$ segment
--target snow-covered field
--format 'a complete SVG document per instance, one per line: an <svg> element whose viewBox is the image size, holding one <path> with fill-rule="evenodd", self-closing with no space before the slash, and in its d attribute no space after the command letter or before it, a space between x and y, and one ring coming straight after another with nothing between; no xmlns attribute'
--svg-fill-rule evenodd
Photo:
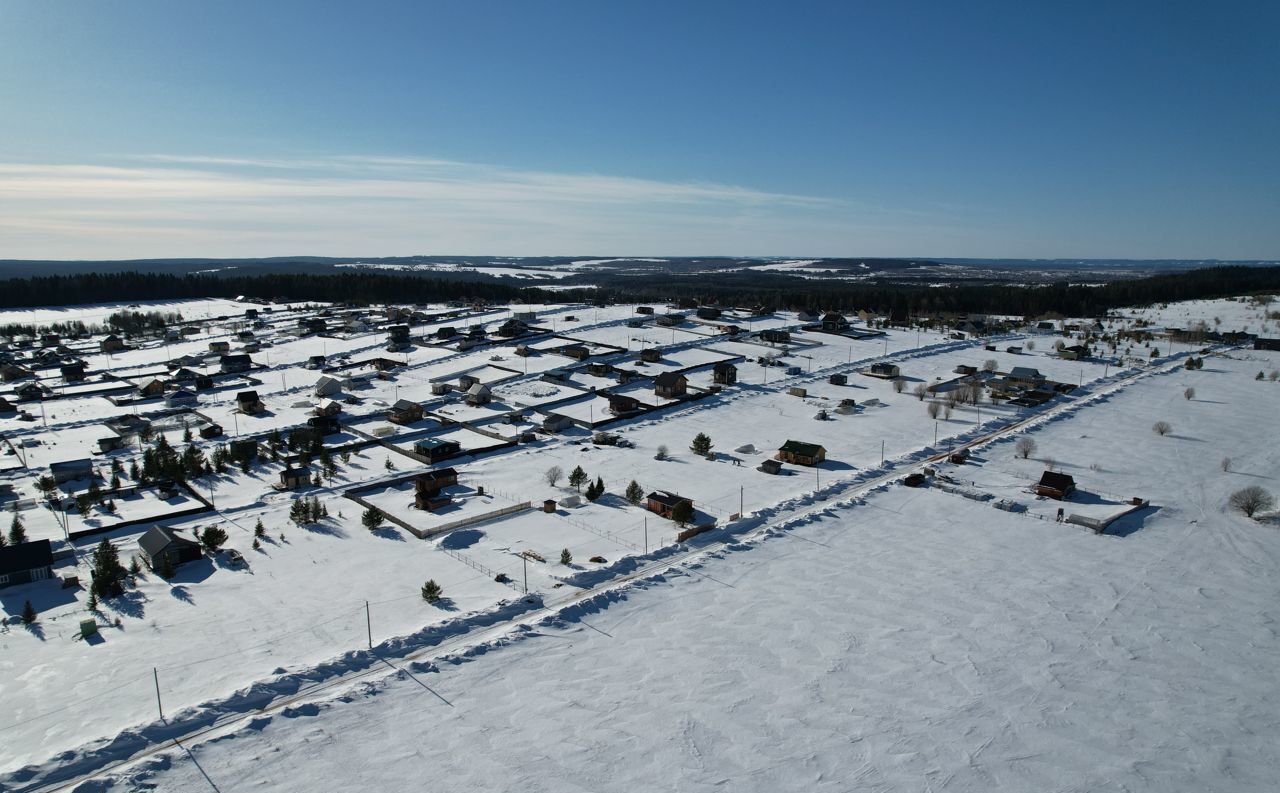
<svg viewBox="0 0 1280 793"><path fill-rule="evenodd" d="M397 789L419 779L439 790L917 790L1272 791L1280 764L1280 642L1276 630L1280 531L1223 511L1225 496L1243 483L1272 481L1280 456L1274 445L1250 441L1257 419L1280 408L1280 385L1251 381L1259 360L1214 359L1202 372L1158 375L1033 432L1062 462L1100 459L1109 488L1142 491L1156 506L1118 537L1005 512L941 491L891 487L858 501L830 503L751 541L606 593L476 651L404 665L379 679L244 723L222 736L146 761L119 779L124 789L195 790ZM1011 440L983 450L978 471L1040 467L1012 460ZM1165 416L1187 433L1155 439L1148 426L1153 415ZM1188 402L1180 394L1184 382L1213 393L1214 402ZM1237 471L1224 474L1216 461L1232 455Z"/></svg>
<svg viewBox="0 0 1280 793"><path fill-rule="evenodd" d="M691 403L658 398L644 379L625 387L576 369L565 386L539 381L539 372L580 366L553 351L520 358L507 344L468 351L419 346L393 356L407 365L352 387L331 444L366 443L357 432L392 434L337 462L334 476L303 492L321 497L332 516L309 529L288 523L292 495L270 489L282 464L265 461L196 482L218 510L170 523L183 530L219 522L250 564L235 570L222 557L182 567L173 582L146 575L124 600L99 606L102 642L75 641L87 594L49 581L0 590L7 614L38 600L39 630L11 622L0 635L1 789L73 777L220 718L219 735L122 772L125 787L188 790L203 771L219 790L382 787L426 773L442 789L882 789L1249 789L1276 760L1261 738L1280 738L1262 704L1275 708L1277 678L1258 660L1277 649L1265 600L1275 598L1276 530L1222 511L1231 489L1268 480L1279 461L1256 432L1280 403L1280 385L1253 376L1280 367L1280 353L1234 350L1191 372L1160 356L1148 377L1105 360L1063 361L1045 338L1019 356L1003 351L1031 336L967 341L915 330L859 339L796 331L787 349L689 322L679 329L625 327L633 307L523 306L563 336L534 348L579 341L630 350L601 356L631 366L642 346L663 345L661 360L638 371L684 371L695 388L710 388L712 363L735 360L739 384ZM961 406L935 420L911 388L952 379L956 364L979 366L990 357L1001 372L1022 365L1084 389L1049 403L1051 418L1019 428L1038 442L1028 459L1014 457L1012 436L975 451L976 464L938 467L950 491L890 489L851 499L862 483L907 470L933 452L1039 414L1001 405ZM382 331L298 339L289 313L260 333L275 342L243 385L202 393L198 409L233 436L287 429L306 421L318 372L301 366L312 355L381 356ZM46 401L49 426L0 417L32 460L3 474L24 500L46 463L89 451L105 418L138 411L89 395ZM610 425L630 446L595 446L582 428L494 451L532 422L503 423L507 409L533 405L586 422L602 420L609 403L590 389L627 390L660 410ZM426 468L399 451L429 435L459 439L463 501L436 517L414 510L409 486L377 486ZM1025 492L1047 466L1073 474L1081 491L1070 511L1105 516L1133 495L1153 503L1103 536L1053 521L1055 506ZM620 498L629 481L690 496L702 513L732 527L674 546L675 525ZM369 533L346 488L373 485L367 500L420 529L529 500L536 508L423 541L390 524ZM434 644L530 610L585 599L558 617L541 610L513 635L442 662L428 660ZM472 407L429 393L432 382L469 372L497 380L494 405ZM823 443L828 462L773 477L755 469L787 439ZM609 493L597 503L539 512L544 499L563 499L576 489L544 476L552 465L601 478ZM1219 300L1144 317L1181 328L1190 314L1261 324L1257 307ZM718 551L595 594L585 589L700 546ZM397 398L423 402L436 417L393 430L384 412ZM1241 683L1248 716L1224 716L1219 678L1204 679L1203 666ZM157 345L93 362L106 369L163 361L174 353ZM253 386L269 409L255 418L232 411L234 394ZM239 716L315 685L306 702L244 722ZM39 506L23 511L33 535L58 538L58 524ZM861 373L882 358L901 365L905 388ZM417 590L430 577L446 587L447 609L425 606ZM232 335L224 321L183 343L195 352ZM147 524L109 533L127 561ZM76 569L86 582L89 538L55 572ZM714 461L694 455L688 445L698 431L712 436ZM354 776L359 758L379 755L383 777ZM171 727L154 723L155 666ZM794 315L753 320L754 328L795 326ZM496 328L508 312L485 310L474 320ZM261 517L269 537L252 551L252 525ZM529 604L523 600L526 549L546 559L528 563ZM1150 431L1156 418L1174 425L1164 438ZM1017 514L992 508L999 499L1026 508ZM756 362L782 353L783 368ZM381 656L358 652L371 638ZM860 407L837 414L843 398Z"/></svg>

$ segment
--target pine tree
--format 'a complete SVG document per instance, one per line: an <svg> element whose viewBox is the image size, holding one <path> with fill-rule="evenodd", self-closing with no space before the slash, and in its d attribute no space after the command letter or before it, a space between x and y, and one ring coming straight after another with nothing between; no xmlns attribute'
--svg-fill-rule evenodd
<svg viewBox="0 0 1280 793"><path fill-rule="evenodd" d="M123 592L122 581L125 577L126 571L119 561L118 549L105 537L94 550L91 559L91 576L92 580L91 589L101 598L110 598Z"/></svg>
<svg viewBox="0 0 1280 793"><path fill-rule="evenodd" d="M24 525L15 505L13 518L11 524L8 536L8 543L12 545L17 545L27 541L27 537Z"/></svg>
<svg viewBox="0 0 1280 793"><path fill-rule="evenodd" d="M682 527L686 526L693 518L693 510L690 502L686 500L682 500L671 510L671 519Z"/></svg>
<svg viewBox="0 0 1280 793"><path fill-rule="evenodd" d="M136 555L131 557L131 561L128 569L131 576L136 577L141 574L141 566Z"/></svg>
<svg viewBox="0 0 1280 793"><path fill-rule="evenodd" d="M209 550L216 553L226 541L228 538L227 532L219 527L215 525L207 527L201 534L200 539L202 544Z"/></svg>
<svg viewBox="0 0 1280 793"><path fill-rule="evenodd" d="M21 619L24 624L30 625L36 622L38 618L37 613L30 600L26 600L21 613Z"/></svg>
<svg viewBox="0 0 1280 793"><path fill-rule="evenodd" d="M140 480L141 474L137 461L131 461L129 472L130 479L136 482Z"/></svg>
<svg viewBox="0 0 1280 793"><path fill-rule="evenodd" d="M361 519L362 523L368 530L372 531L381 526L384 521L385 517L382 511L376 507L371 506L364 511Z"/></svg>
<svg viewBox="0 0 1280 793"><path fill-rule="evenodd" d="M110 487L112 491L118 491L121 486L121 481L120 477L118 473L113 472L111 476Z"/></svg>
<svg viewBox="0 0 1280 793"><path fill-rule="evenodd" d="M160 577L166 580L170 579L175 575L176 570L172 560L168 554L161 556L159 567L156 572Z"/></svg>
<svg viewBox="0 0 1280 793"><path fill-rule="evenodd" d="M644 496L644 489L634 480L632 480L625 491L625 496L628 502L634 505L639 504Z"/></svg>
<svg viewBox="0 0 1280 793"><path fill-rule="evenodd" d="M98 600L96 595L91 589L89 595L86 607L88 611L96 611L98 607Z"/></svg>
<svg viewBox="0 0 1280 793"><path fill-rule="evenodd" d="M598 477L595 482L588 486L587 496L588 500L593 502L599 499L605 492L605 487L601 477Z"/></svg>
<svg viewBox="0 0 1280 793"><path fill-rule="evenodd" d="M710 437L704 433L698 433L693 440L691 446L691 450L700 455L704 456L708 454L712 447L712 443Z"/></svg>
<svg viewBox="0 0 1280 793"><path fill-rule="evenodd" d="M571 565L573 560L572 553L567 547L561 550L560 559L560 563L566 566Z"/></svg>
<svg viewBox="0 0 1280 793"><path fill-rule="evenodd" d="M443 596L443 590L441 586L432 579L428 579L423 585L421 589L422 598L429 604L436 604Z"/></svg>
<svg viewBox="0 0 1280 793"><path fill-rule="evenodd" d="M569 484L575 488L575 490L580 492L582 484L586 483L589 477L580 465L575 467L569 476Z"/></svg>
<svg viewBox="0 0 1280 793"><path fill-rule="evenodd" d="M254 536L258 538L265 537L266 533L265 528L260 517L256 522L254 529Z"/></svg>

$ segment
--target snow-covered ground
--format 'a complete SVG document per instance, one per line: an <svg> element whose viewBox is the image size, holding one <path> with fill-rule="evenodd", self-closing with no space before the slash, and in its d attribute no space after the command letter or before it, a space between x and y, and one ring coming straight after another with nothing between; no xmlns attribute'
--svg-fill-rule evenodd
<svg viewBox="0 0 1280 793"><path fill-rule="evenodd" d="M1280 768L1280 640L1275 629L1280 531L1223 510L1225 497L1243 484L1272 481L1280 451L1251 439L1258 419L1280 408L1280 386L1250 379L1258 365L1275 365L1280 355L1250 353L1237 360L1215 358L1201 372L1157 375L1034 431L1039 444L1073 467L1097 459L1110 488L1151 497L1154 508L1118 534L1106 535L1006 512L934 489L887 488L855 502L831 502L749 541L608 592L470 652L398 665L383 676L241 723L218 737L150 758L116 779L123 789L393 790L419 779L440 790L916 790L1267 791ZM1012 441L1000 441L979 454L981 474L1041 467L1012 460ZM1155 438L1151 417L1164 416L1184 433ZM1182 399L1183 383L1214 394L1212 402ZM1235 472L1219 470L1222 455L1233 456Z"/></svg>
<svg viewBox="0 0 1280 793"><path fill-rule="evenodd" d="M1070 784L1093 790L1122 774L1086 778L1077 757L1018 762L1031 780L1023 788L1011 769L961 768L945 752L982 731L1011 753L1024 746L992 726L1017 709L1019 689L1086 661L1075 633L1111 599L1120 599L1122 569L1136 575L1182 547L1192 498L1206 510L1198 524L1261 530L1220 511L1228 489L1276 467L1255 429L1275 411L1280 385L1252 377L1280 366L1280 353L1235 351L1195 372L1177 368L1129 383L1111 362L1060 360L1049 337L1018 356L1003 351L1031 336L956 341L936 332L896 331L863 340L796 331L789 346L730 339L692 320L679 329L625 327L634 307L525 307L566 338L621 348L615 360L632 367L642 346L662 345L662 359L639 371L685 371L694 387L709 388L712 363L736 360L739 384L692 403L657 398L646 380L626 387L661 410L611 425L632 447L594 446L582 429L452 460L468 492L446 517L413 511L408 487L374 487L370 501L421 528L529 500L535 508L424 542L389 524L372 534L360 526L360 506L339 494L427 468L394 449L370 446L337 461L336 475L315 489L332 516L309 530L287 522L292 495L271 490L281 464L266 461L196 483L219 509L170 524L187 529L219 522L250 561L247 571L208 561L167 583L147 576L126 601L101 605L102 643L73 642L87 595L46 582L0 591L7 614L17 614L27 596L39 601L39 632L11 623L0 637L0 693L13 719L0 725L0 772L31 763L35 780L132 754L161 733L129 729L152 719L155 666L173 726L226 717L238 747L278 739L294 753L287 720L265 715L260 734L235 726L236 714L361 669L372 692L400 685L369 673L364 601L371 601L372 639L393 665L436 641L537 606L522 603L526 549L546 559L528 563L529 589L553 604L644 563L676 554L674 525L621 499L629 481L690 496L702 513L723 523L743 511L737 533L770 521L788 532L731 546L707 566L644 578L586 608L612 624L639 626L637 644L623 652L581 642L587 611L535 626L510 646L440 674L453 692L475 689L473 725L451 724L448 741L433 739L425 754L450 769L445 789L498 784L482 755L489 741L505 735L529 770L516 777L523 787L600 789L698 787L716 780L744 789L874 788L881 778L888 789L1043 789L1042 775L1076 772ZM426 419L387 436L403 451L428 435L457 438L466 450L488 450L515 434L533 425L501 423L507 407L534 405L586 421L602 420L608 401L588 393L613 382L575 370L566 386L541 382L538 373L579 364L549 351L522 359L504 344L465 352L426 346L392 356L408 365L354 388L340 420L367 434L387 429L386 406L405 397L474 430ZM1048 405L1061 416L1029 430L1039 448L1027 460L1014 458L1011 438L974 453L979 464L939 467L954 491L893 491L856 503L834 501L897 463L900 473L936 450L1037 414L1005 406L961 406L935 421L912 388L951 379L956 364L979 366L990 357L1000 371L1026 365L1083 390ZM311 355L347 352L355 360L381 356L382 331L332 338L279 335L249 382L269 406L258 418L231 412L237 386L202 394L198 410L235 435L295 427L308 417L317 371L301 367ZM104 418L136 412L96 396L47 401L49 426L0 417L36 467L89 450ZM964 647L983 671L962 679L983 706L949 721L938 716L959 708L908 640L865 643L869 626L916 614L949 666ZM1154 505L1103 537L1052 520L1056 505L1024 492L1048 465L1074 474L1081 491L1071 512L1105 514L1136 494ZM516 691L550 689L620 720L588 734L561 697L542 697L523 712L574 751L560 772L531 755L534 726L501 719ZM784 693L788 669L813 672L813 645L838 615L864 643L844 648L842 671L802 692ZM430 383L472 371L507 376L495 366L517 373L495 386L495 406L465 407L457 394L433 398ZM829 459L818 469L787 465L779 477L755 469L787 439L822 443ZM575 494L563 477L578 465L607 486L601 501L542 513L542 502ZM563 655L559 668L526 659L567 638L609 669L598 678L562 670L591 668ZM355 781L315 760L316 776L261 777L267 788L291 789L286 781L349 790ZM179 763L171 778L148 766L131 784L183 790L190 769ZM98 364L134 368L171 357L154 345ZM424 606L417 590L427 577L442 583L452 602L447 610ZM1051 646L1017 650L1018 633L999 621L1041 627ZM881 358L901 365L906 388L861 373ZM237 780L256 778L212 743L197 746ZM319 714L365 713L359 692L345 704L318 692ZM1239 303L1217 300L1194 311L1253 322ZM58 537L57 524L38 507L23 512L37 536ZM862 737L843 747L807 731L810 721ZM1189 712L1194 693L1176 668L1168 685L1182 687L1169 713ZM1112 725L1118 717L1084 695L1078 717ZM128 559L146 525L110 533ZM6 475L25 499L38 472L8 468ZM396 749L386 772L413 776L411 751ZM224 321L187 343L195 352L229 333ZM642 761L632 762L610 748L631 732ZM714 461L687 448L698 431L712 436ZM1136 622L1120 621L1119 641L1146 647ZM375 750L341 737L332 749L353 758ZM1053 738L1039 722L1020 733L1035 748ZM742 591L742 602L704 596L705 585ZM271 539L251 551L251 526L261 517ZM778 315L742 326L795 327L795 316ZM516 687L491 689L489 658ZM616 692L618 665L644 684ZM903 758L883 748L884 734L913 747ZM1136 729L1104 743L1113 748L1150 737ZM733 656L755 657L768 656L756 677ZM1184 626L1222 649L1207 623ZM779 769L742 777L750 758ZM495 325L510 312L485 310L474 321ZM1001 498L1027 507L1017 515L991 508ZM694 741L702 761L679 759L685 740ZM1157 417L1174 425L1164 438L1150 432ZM737 671L732 683L712 679L716 667ZM846 560L847 578L826 570L833 559ZM987 616L967 623L954 616L966 608ZM1254 700L1267 696L1265 682L1253 677ZM28 778L22 771L0 779L0 788ZM847 414L833 410L845 398L860 406ZM790 753L816 747L797 768ZM1257 753L1236 761L1255 774ZM554 465L564 472L553 486L544 475ZM1147 695L1117 677L1126 696ZM1061 737L1090 745L1072 726ZM572 566L557 564L561 548L572 552ZM329 443L364 442L348 431ZM1166 770L1171 751L1151 749ZM756 360L781 354L782 368ZM435 758L448 745L457 760ZM715 532L692 544L725 540Z"/></svg>

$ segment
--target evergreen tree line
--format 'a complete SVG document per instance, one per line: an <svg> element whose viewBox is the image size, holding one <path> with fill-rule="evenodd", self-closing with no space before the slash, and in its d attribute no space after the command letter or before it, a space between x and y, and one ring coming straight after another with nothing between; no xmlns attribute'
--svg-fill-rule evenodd
<svg viewBox="0 0 1280 793"><path fill-rule="evenodd" d="M890 278L856 283L809 280L764 273L738 272L699 276L664 275L660 285L647 283L645 278L607 279L601 289L548 292L483 281L469 281L381 273L222 275L183 275L130 272L41 276L0 281L0 308L112 301L244 296L339 302L399 303L457 300L513 301L517 299L539 301L663 302L684 297L740 305L762 305L778 309L815 308L850 312L862 309L893 315L996 313L1038 316L1052 312L1068 316L1096 316L1126 306L1280 291L1280 267L1220 266L1089 286L1061 283L1031 286L958 283L940 287L895 283Z"/></svg>

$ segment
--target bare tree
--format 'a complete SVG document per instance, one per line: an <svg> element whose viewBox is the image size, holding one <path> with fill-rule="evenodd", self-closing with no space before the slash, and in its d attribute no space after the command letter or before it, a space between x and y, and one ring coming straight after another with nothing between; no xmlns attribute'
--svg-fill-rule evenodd
<svg viewBox="0 0 1280 793"><path fill-rule="evenodd" d="M1017 441L1015 445L1016 454L1024 459L1028 458L1030 454L1034 453L1037 447L1036 441L1032 438L1027 436L1022 436Z"/></svg>
<svg viewBox="0 0 1280 793"><path fill-rule="evenodd" d="M1222 472L1230 472L1232 463L1232 459L1229 457L1223 457L1220 464Z"/></svg>
<svg viewBox="0 0 1280 793"><path fill-rule="evenodd" d="M922 382L916 384L912 391L913 395L915 395L919 401L923 401L927 393L927 386Z"/></svg>
<svg viewBox="0 0 1280 793"><path fill-rule="evenodd" d="M987 359L982 366L984 372L995 372L998 368L998 361L995 359Z"/></svg>
<svg viewBox="0 0 1280 793"><path fill-rule="evenodd" d="M1253 518L1257 513L1270 510L1274 505L1274 499L1270 493L1261 487L1256 485L1244 488L1232 494L1229 499L1230 507L1240 511L1248 517Z"/></svg>
<svg viewBox="0 0 1280 793"><path fill-rule="evenodd" d="M904 380L898 378L893 381L893 388L896 393L901 393L905 390L906 384Z"/></svg>
<svg viewBox="0 0 1280 793"><path fill-rule="evenodd" d="M1168 435L1172 430L1172 426L1169 422L1161 420L1154 423L1152 428L1155 433L1161 436Z"/></svg>
<svg viewBox="0 0 1280 793"><path fill-rule="evenodd" d="M983 391L983 386L981 382L974 381L969 383L966 387L968 402L971 404L976 405L980 403Z"/></svg>
<svg viewBox="0 0 1280 793"><path fill-rule="evenodd" d="M552 466L544 472L544 478L548 486L555 487L560 479L563 475L563 471L561 467L557 466Z"/></svg>
<svg viewBox="0 0 1280 793"><path fill-rule="evenodd" d="M1035 340L1028 340L1025 345L1026 350L1035 350Z"/></svg>
<svg viewBox="0 0 1280 793"><path fill-rule="evenodd" d="M1196 393L1194 387L1189 387L1184 390L1183 395L1185 399L1189 401L1195 398Z"/></svg>
<svg viewBox="0 0 1280 793"><path fill-rule="evenodd" d="M666 445L659 445L656 450L655 459L662 461L667 459L670 451Z"/></svg>
<svg viewBox="0 0 1280 793"><path fill-rule="evenodd" d="M1269 374L1269 379L1273 382L1280 379L1280 370L1272 370Z"/></svg>
<svg viewBox="0 0 1280 793"><path fill-rule="evenodd" d="M950 400L944 404L943 412L944 419L949 420L952 416L954 405Z"/></svg>
<svg viewBox="0 0 1280 793"><path fill-rule="evenodd" d="M930 418L937 420L942 408L941 403L934 401L930 401L927 405L927 411Z"/></svg>

